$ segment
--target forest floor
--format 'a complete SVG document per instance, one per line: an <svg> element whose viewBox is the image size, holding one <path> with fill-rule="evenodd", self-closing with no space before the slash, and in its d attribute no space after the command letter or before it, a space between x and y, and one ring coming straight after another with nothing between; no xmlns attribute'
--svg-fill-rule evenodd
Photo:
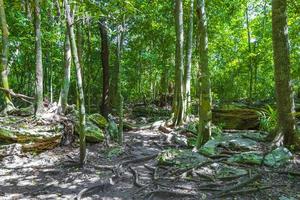
<svg viewBox="0 0 300 200"><path fill-rule="evenodd" d="M78 147L59 147L36 155L28 154L13 154L2 159L0 163L0 199L101 199L105 200L148 199L156 200L171 199L274 199L286 200L300 199L300 155L296 153L290 162L282 167L272 168L261 165L251 165L226 162L227 157L217 156L213 158L207 158L193 166L189 165L182 166L178 165L160 165L158 157L163 150L183 148L181 144L175 144L169 141L172 133L164 133L157 128L148 127L129 131L124 133L125 141L122 148L116 146L108 148L101 144L88 145L88 162L84 168L79 167L72 162L78 159L79 151ZM229 173L225 176L217 176L215 172L221 166L227 166L227 168L238 168L241 173L235 174Z"/></svg>

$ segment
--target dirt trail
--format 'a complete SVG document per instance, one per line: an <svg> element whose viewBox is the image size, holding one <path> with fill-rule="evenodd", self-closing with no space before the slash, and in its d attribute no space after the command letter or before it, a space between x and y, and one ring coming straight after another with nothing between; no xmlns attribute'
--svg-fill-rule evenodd
<svg viewBox="0 0 300 200"><path fill-rule="evenodd" d="M272 172L263 167L257 166L242 166L250 172L247 176L239 177L233 177L229 180L217 180L211 177L203 175L198 171L193 169L182 171L172 167L158 166L156 156L164 149L177 147L166 141L167 135L157 130L146 129L126 132L124 147L105 149L102 144L88 145L89 155L88 164L82 169L67 161L78 158L78 148L59 148L36 155L15 155L3 158L0 164L0 199L73 199L77 198L88 199L122 200L131 199L150 199L154 200L173 199L230 199L235 196L239 199L277 199L282 196L300 198L300 185L299 176L293 176ZM240 184L250 179L259 172L257 179L245 184L252 185L256 190L243 191L244 187ZM216 165L223 159L217 158L206 165ZM299 163L294 163L290 168L299 169ZM209 170L208 166L203 165L198 169ZM189 172L193 175L191 179Z"/></svg>

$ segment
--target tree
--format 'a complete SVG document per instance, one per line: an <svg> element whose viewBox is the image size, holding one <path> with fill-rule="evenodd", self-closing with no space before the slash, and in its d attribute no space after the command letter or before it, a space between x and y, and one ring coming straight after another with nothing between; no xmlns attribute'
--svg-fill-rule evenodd
<svg viewBox="0 0 300 200"><path fill-rule="evenodd" d="M200 89L199 112L199 124L198 131L197 146L198 148L203 144L209 140L211 135L212 106L211 87L210 78L210 74L208 66L208 48L207 25L207 21L205 7L205 0L197 0L197 14L198 18L199 40L199 51L200 57L199 64L200 78L199 76Z"/></svg>
<svg viewBox="0 0 300 200"><path fill-rule="evenodd" d="M175 0L175 19L176 41L176 47L175 68L175 90L173 106L173 125L176 126L182 124L184 114L183 101L183 54L184 38L183 17L183 5L182 0Z"/></svg>
<svg viewBox="0 0 300 200"><path fill-rule="evenodd" d="M71 9L68 0L64 0L66 18L66 22L69 35L73 60L76 68L77 84L77 88L79 96L79 104L80 108L79 117L79 126L80 146L80 165L84 165L86 161L86 149L85 128L86 122L85 105L83 88L82 79L81 68L78 55L74 30L73 23L73 18L71 15Z"/></svg>
<svg viewBox="0 0 300 200"><path fill-rule="evenodd" d="M289 47L288 36L287 13L287 0L272 0L272 30L273 52L275 79L276 97L278 117L278 123L280 134L283 134L284 138L283 142L285 146L290 147L290 145L296 144L296 124L294 114L294 103L293 94L291 86L290 73L290 66Z"/></svg>
<svg viewBox="0 0 300 200"><path fill-rule="evenodd" d="M35 36L35 40L36 60L36 99L35 112L37 116L43 112L43 74L42 55L42 51L41 32L41 24L40 5L40 0L35 0L34 3L34 14Z"/></svg>
<svg viewBox="0 0 300 200"><path fill-rule="evenodd" d="M246 13L246 17L247 33L248 48L249 56L249 71L250 75L249 82L249 100L252 101L253 95L253 66L252 55L251 38L251 30L249 22L249 7L247 4Z"/></svg>
<svg viewBox="0 0 300 200"><path fill-rule="evenodd" d="M5 90L9 90L9 86L8 75L9 72L8 67L8 51L9 53L8 44L8 38L9 34L8 27L6 20L5 8L4 5L3 0L0 0L0 15L1 19L2 37L2 53L0 69L2 81L2 85ZM9 93L5 93L5 109L4 111L6 112L11 110L14 109L14 106L11 100L11 97Z"/></svg>
<svg viewBox="0 0 300 200"><path fill-rule="evenodd" d="M109 107L109 98L108 100L109 94L109 40L107 31L107 27L106 22L104 18L102 18L99 23L100 28L101 40L101 57L103 72L103 83L102 96L101 111L102 115L106 118L108 117Z"/></svg>
<svg viewBox="0 0 300 200"><path fill-rule="evenodd" d="M190 91L191 93L191 74L192 60L193 40L193 29L194 23L193 25L194 7L194 0L190 0L190 5L189 22L187 38L187 44L186 61L186 65L184 73L184 111L185 109L184 113L187 114L190 106L191 96Z"/></svg>
<svg viewBox="0 0 300 200"><path fill-rule="evenodd" d="M64 113L67 105L68 99L68 95L70 86L71 70L72 57L71 52L70 39L69 34L67 29L65 35L64 54L64 62L65 66L64 77L63 85L61 91L59 99L59 107L58 111Z"/></svg>
<svg viewBox="0 0 300 200"><path fill-rule="evenodd" d="M123 102L124 100L122 94L121 80L122 81L120 74L121 63L121 59L123 43L124 25L124 21L123 24L118 26L118 30L116 50L116 69L118 73L117 76L117 81L116 79L117 85L116 84L117 90L117 103L118 101L117 108L119 117L119 121L118 140L119 144L123 144L124 137L123 134Z"/></svg>

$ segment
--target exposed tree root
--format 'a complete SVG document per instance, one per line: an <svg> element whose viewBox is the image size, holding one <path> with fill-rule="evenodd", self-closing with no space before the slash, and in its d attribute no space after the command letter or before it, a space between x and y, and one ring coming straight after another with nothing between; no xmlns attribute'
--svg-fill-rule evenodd
<svg viewBox="0 0 300 200"><path fill-rule="evenodd" d="M84 189L79 192L76 198L77 200L81 200L85 195L92 192L99 191L104 192L106 190L110 189L115 183L112 179L111 177L109 180L109 182L106 182L95 185Z"/></svg>
<svg viewBox="0 0 300 200"><path fill-rule="evenodd" d="M261 191L262 190L270 189L274 186L262 186L264 187L259 187L246 189L234 191L232 191L225 193L222 194L217 196L217 197L221 198L219 197L232 196L242 194L253 192Z"/></svg>
<svg viewBox="0 0 300 200"><path fill-rule="evenodd" d="M229 187L225 189L217 195L218 197L233 191L239 189L252 183L260 179L261 179L262 175L261 174L257 174L252 177L239 183L236 185Z"/></svg>
<svg viewBox="0 0 300 200"><path fill-rule="evenodd" d="M119 166L119 167L129 165L127 164L136 163L145 162L155 158L159 155L157 154L152 154L154 155L146 156L144 157L131 160L129 160L122 162Z"/></svg>
<svg viewBox="0 0 300 200"><path fill-rule="evenodd" d="M139 182L139 176L137 171L130 166L129 167L129 168L133 175L134 179L134 185L138 187L143 187L144 185Z"/></svg>
<svg viewBox="0 0 300 200"><path fill-rule="evenodd" d="M299 176L300 178L300 172L292 171L276 171L276 173L283 174L285 174L293 176Z"/></svg>
<svg viewBox="0 0 300 200"><path fill-rule="evenodd" d="M153 196L158 196L156 195L160 196L167 197L173 196L180 197L197 197L197 194L191 193L187 193L175 191L165 190L155 190L157 191L152 191L147 194L146 197L149 197L146 199L152 199Z"/></svg>

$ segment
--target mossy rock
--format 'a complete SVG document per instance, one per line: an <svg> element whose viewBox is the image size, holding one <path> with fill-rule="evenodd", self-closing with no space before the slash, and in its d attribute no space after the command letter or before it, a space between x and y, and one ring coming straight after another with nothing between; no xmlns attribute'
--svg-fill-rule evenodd
<svg viewBox="0 0 300 200"><path fill-rule="evenodd" d="M92 114L88 116L88 120L92 122L93 123L98 126L98 127L103 129L107 127L108 123L106 119L102 115L98 113L93 113L95 114Z"/></svg>
<svg viewBox="0 0 300 200"><path fill-rule="evenodd" d="M252 152L246 152L238 154L233 156L228 159L229 162L235 162L239 163L248 164L260 165L262 163L263 157L262 153L254 151Z"/></svg>
<svg viewBox="0 0 300 200"><path fill-rule="evenodd" d="M103 141L105 137L102 129L101 129L97 126L93 124L88 123L85 128L86 141L90 143L98 143Z"/></svg>
<svg viewBox="0 0 300 200"><path fill-rule="evenodd" d="M248 174L248 171L247 170L235 167L227 166L223 166L221 167L217 170L216 177L218 178L222 178L233 177L240 176Z"/></svg>
<svg viewBox="0 0 300 200"><path fill-rule="evenodd" d="M222 125L223 128L226 129L249 130L247 129L258 129L259 127L259 116L256 110L252 109L214 109L212 113L212 119L214 124L218 125Z"/></svg>
<svg viewBox="0 0 300 200"><path fill-rule="evenodd" d="M4 143L18 143L22 144L34 142L39 142L56 137L57 136L61 137L61 133L59 132L55 132L53 133L47 132L44 130L42 131L38 129L36 130L30 129L32 130L26 129L13 129L13 130L6 128L0 128L0 141Z"/></svg>
<svg viewBox="0 0 300 200"><path fill-rule="evenodd" d="M291 152L286 148L282 147L278 147L278 148L274 150L268 154L267 155L264 160L264 164L268 166L274 167L278 167L283 165L287 163L293 156Z"/></svg>
<svg viewBox="0 0 300 200"><path fill-rule="evenodd" d="M0 129L0 141L4 143L14 143L18 141L16 136L13 131L7 129L1 128Z"/></svg>
<svg viewBox="0 0 300 200"><path fill-rule="evenodd" d="M213 156L218 154L217 148L220 143L222 143L222 140L220 139L212 139L214 140L210 140L203 145L200 149L199 152L204 155L209 156Z"/></svg>
<svg viewBox="0 0 300 200"><path fill-rule="evenodd" d="M193 167L199 165L199 164L208 160L208 158L201 155L197 153L190 150L169 149L168 149L160 153L160 154L158 157L158 161L159 165L163 165L174 166L181 168Z"/></svg>

